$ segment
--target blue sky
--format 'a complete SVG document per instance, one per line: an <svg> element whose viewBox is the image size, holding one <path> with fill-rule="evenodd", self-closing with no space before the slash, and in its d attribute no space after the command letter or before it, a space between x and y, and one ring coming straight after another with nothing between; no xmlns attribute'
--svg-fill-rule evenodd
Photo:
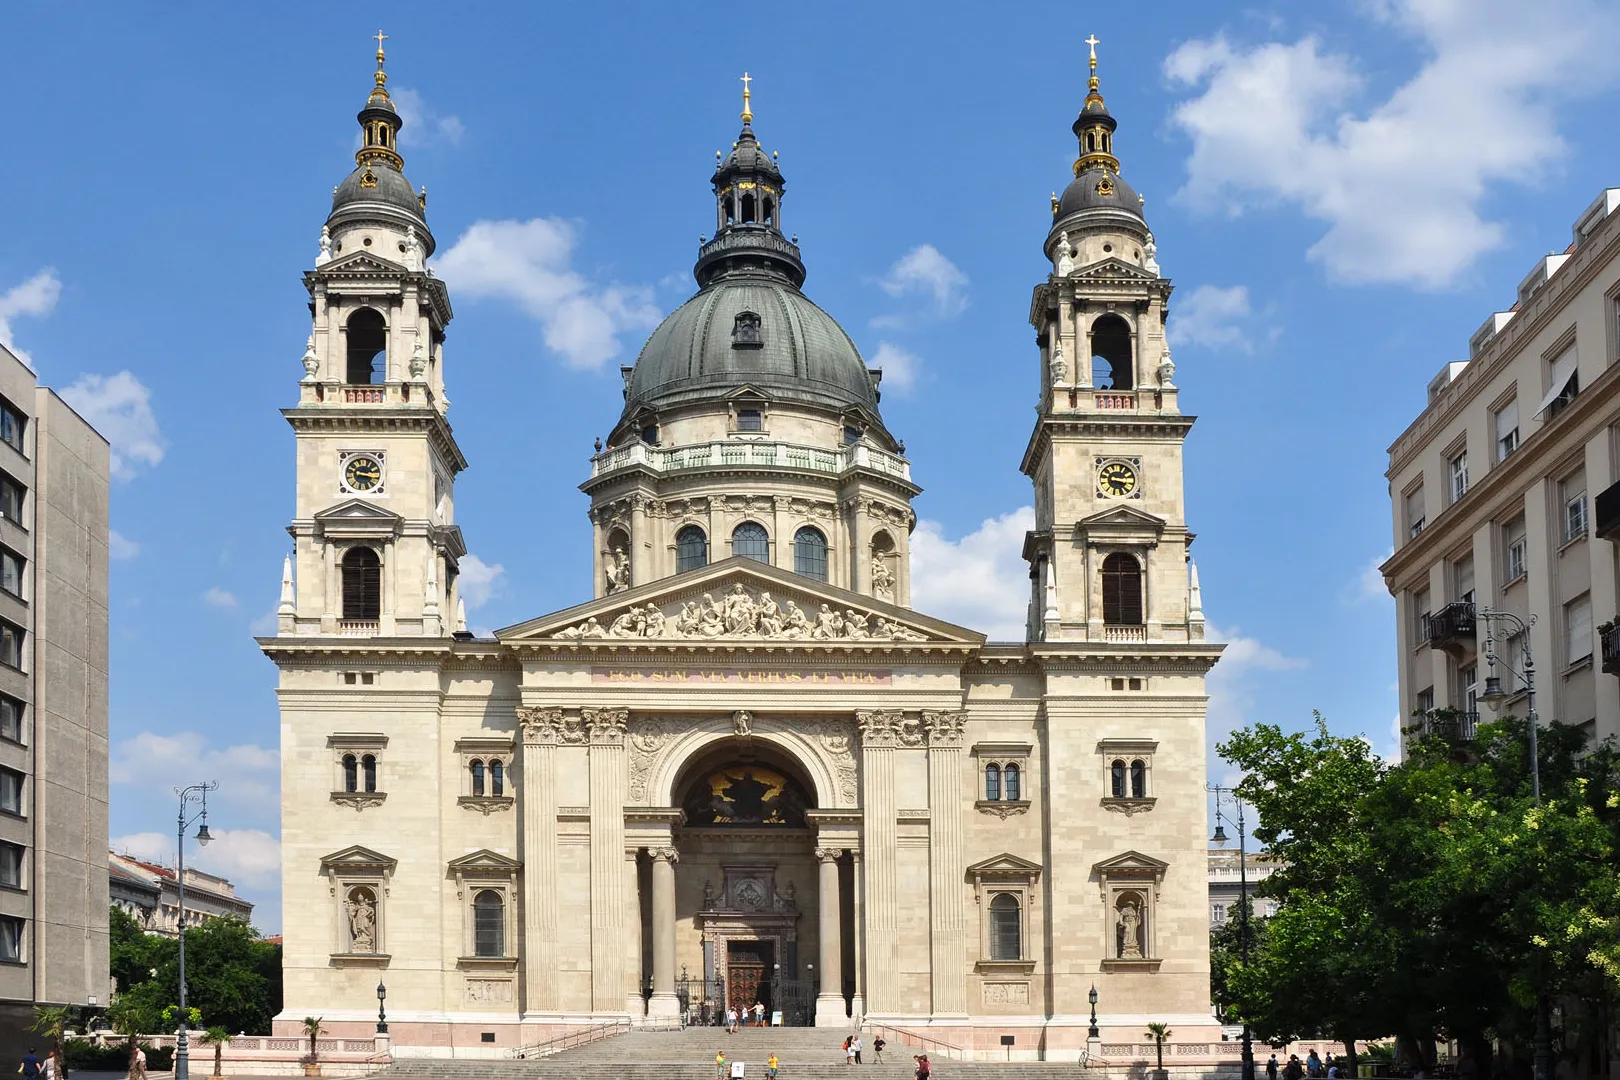
<svg viewBox="0 0 1620 1080"><path fill-rule="evenodd" d="M308 317L300 275L312 262L331 187L350 170L379 18L384 25L410 180L427 187L441 270L456 306L445 363L457 436L473 465L458 484L458 517L477 562L467 576L475 628L495 628L581 601L589 594L589 528L579 492L592 442L618 416L619 374L654 323L689 295L698 234L713 230L707 175L736 130L740 73L754 75L756 129L787 175L784 226L801 237L811 297L844 322L869 360L887 367L883 408L925 487L915 548L916 606L1004 635L1021 627L1026 585L1018 555L1032 496L1016 465L1030 430L1039 363L1026 317L1049 219L1048 193L1065 185L1076 149L1069 128L1084 95L1086 35L1095 33L1125 176L1143 194L1164 270L1177 284L1170 317L1184 407L1200 415L1187 454L1187 505L1210 618L1233 644L1212 682L1211 738L1247 720L1304 727L1314 708L1388 752L1396 713L1392 606L1371 570L1391 548L1383 451L1422 406L1425 383L1512 294L1536 258L1567 245L1571 221L1620 171L1612 130L1617 13L1593 1L1544 0L1532 21L1508 0L1374 0L1234 7L1176 0L1153 5L829 3L748 10L675 4L9 6L0 18L9 57L0 74L0 335L109 434L115 450L112 639L113 836L131 851L172 859L173 785L219 778L205 865L237 879L267 931L278 929L275 671L251 641L274 609L292 502L292 437L277 409L294 402Z"/></svg>

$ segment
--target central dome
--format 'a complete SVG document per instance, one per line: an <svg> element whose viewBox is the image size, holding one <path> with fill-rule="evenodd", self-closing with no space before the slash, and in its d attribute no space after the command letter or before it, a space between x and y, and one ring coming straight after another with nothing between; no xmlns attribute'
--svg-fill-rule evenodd
<svg viewBox="0 0 1620 1080"><path fill-rule="evenodd" d="M625 415L642 406L659 408L721 398L742 385L753 385L781 401L841 410L858 407L877 414L878 392L856 345L839 324L789 283L763 276L726 277L703 289L666 318L649 338L630 375L626 397Z"/></svg>

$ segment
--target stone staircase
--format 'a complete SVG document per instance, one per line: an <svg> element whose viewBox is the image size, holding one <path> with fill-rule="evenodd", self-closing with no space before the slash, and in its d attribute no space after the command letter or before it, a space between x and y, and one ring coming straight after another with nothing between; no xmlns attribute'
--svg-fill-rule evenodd
<svg viewBox="0 0 1620 1080"><path fill-rule="evenodd" d="M848 1031L828 1028L746 1028L729 1036L723 1028L706 1027L672 1031L633 1030L547 1057L529 1060L464 1059L402 1059L389 1068L383 1076L432 1080L715 1080L715 1052L724 1051L728 1062L745 1062L748 1080L762 1080L766 1061L773 1052L779 1057L781 1080L910 1080L914 1074L912 1056L916 1049L890 1042L881 1065L872 1063L870 1032L862 1032L865 1062L857 1072L844 1064L842 1042ZM1022 1062L957 1062L930 1055L934 1078L969 1077L981 1080L1052 1080L1059 1076L1080 1077L1082 1070L1074 1063Z"/></svg>

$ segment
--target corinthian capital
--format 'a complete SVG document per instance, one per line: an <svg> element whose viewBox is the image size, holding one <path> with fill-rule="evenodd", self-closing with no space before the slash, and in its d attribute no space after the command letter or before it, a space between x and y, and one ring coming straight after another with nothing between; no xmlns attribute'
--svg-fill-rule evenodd
<svg viewBox="0 0 1620 1080"><path fill-rule="evenodd" d="M964 710L938 712L923 711L923 722L928 734L929 745L934 747L947 746L961 746L967 715Z"/></svg>
<svg viewBox="0 0 1620 1080"><path fill-rule="evenodd" d="M582 715L592 743L607 744L622 744L627 726L628 710L621 708L587 708L582 710Z"/></svg>
<svg viewBox="0 0 1620 1080"><path fill-rule="evenodd" d="M563 729L563 709L554 707L520 707L516 710L525 743L543 745L554 745L560 741Z"/></svg>
<svg viewBox="0 0 1620 1080"><path fill-rule="evenodd" d="M904 725L904 714L896 709L891 711L858 711L856 715L863 745L867 747L893 747L897 745Z"/></svg>

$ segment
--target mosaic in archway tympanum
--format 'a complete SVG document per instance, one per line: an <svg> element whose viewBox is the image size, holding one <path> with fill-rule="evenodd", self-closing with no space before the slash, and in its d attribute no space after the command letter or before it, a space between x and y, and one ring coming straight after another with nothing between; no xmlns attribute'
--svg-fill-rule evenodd
<svg viewBox="0 0 1620 1080"><path fill-rule="evenodd" d="M804 813L809 804L803 789L796 781L770 768L750 763L724 766L708 774L693 785L683 807L687 826L801 828L805 826Z"/></svg>

